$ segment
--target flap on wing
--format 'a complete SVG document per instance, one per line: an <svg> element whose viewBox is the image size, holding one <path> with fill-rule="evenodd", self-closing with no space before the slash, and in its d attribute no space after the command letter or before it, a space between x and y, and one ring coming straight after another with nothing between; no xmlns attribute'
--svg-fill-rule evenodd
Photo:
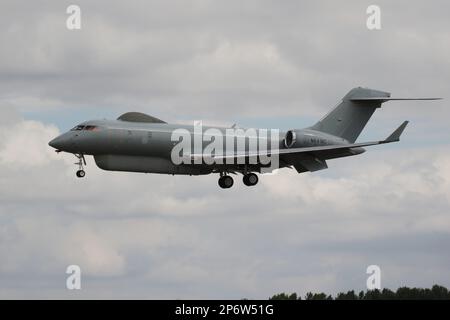
<svg viewBox="0 0 450 320"><path fill-rule="evenodd" d="M128 112L126 113L121 115L117 120L125 121L130 122L134 122L153 123L167 123L164 121L149 115L143 113L137 112Z"/></svg>

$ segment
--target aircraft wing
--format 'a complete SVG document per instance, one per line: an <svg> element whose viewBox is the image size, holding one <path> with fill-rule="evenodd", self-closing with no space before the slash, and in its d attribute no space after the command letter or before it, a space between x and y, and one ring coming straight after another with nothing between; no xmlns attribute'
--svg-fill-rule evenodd
<svg viewBox="0 0 450 320"><path fill-rule="evenodd" d="M195 154L190 157L193 159L197 159L203 157L203 159L206 157L217 160L218 159L228 159L232 158L236 160L240 158L252 158L261 156L282 155L295 155L305 153L311 153L321 151L333 150L348 149L390 143L399 141L400 137L408 123L408 121L404 121L395 131L384 140L368 142L348 144L328 145L318 146L299 148L277 149L273 150L265 150L245 152L238 152L233 154L219 155L197 155Z"/></svg>

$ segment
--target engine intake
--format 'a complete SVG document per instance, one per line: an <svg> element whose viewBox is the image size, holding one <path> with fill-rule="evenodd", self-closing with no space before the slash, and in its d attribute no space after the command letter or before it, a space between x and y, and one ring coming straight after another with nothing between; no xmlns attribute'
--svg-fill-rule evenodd
<svg viewBox="0 0 450 320"><path fill-rule="evenodd" d="M295 132L291 130L288 130L286 134L284 140L284 144L286 148L290 148L295 144L297 137Z"/></svg>

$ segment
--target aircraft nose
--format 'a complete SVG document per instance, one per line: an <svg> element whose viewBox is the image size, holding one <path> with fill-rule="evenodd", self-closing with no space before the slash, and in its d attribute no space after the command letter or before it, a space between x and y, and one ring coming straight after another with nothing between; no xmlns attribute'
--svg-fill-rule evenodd
<svg viewBox="0 0 450 320"><path fill-rule="evenodd" d="M58 150L62 150L65 148L67 140L65 137L59 136L55 138L48 143L49 145L50 146Z"/></svg>
<svg viewBox="0 0 450 320"><path fill-rule="evenodd" d="M56 138L55 138L48 143L49 145L50 146L56 149L59 149L60 143L60 138L58 137Z"/></svg>

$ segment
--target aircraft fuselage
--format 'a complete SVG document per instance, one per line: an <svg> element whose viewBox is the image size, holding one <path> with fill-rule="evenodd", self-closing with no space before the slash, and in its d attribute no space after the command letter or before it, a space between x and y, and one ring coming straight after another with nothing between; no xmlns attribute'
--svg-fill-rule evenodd
<svg viewBox="0 0 450 320"><path fill-rule="evenodd" d="M51 141L50 145L60 151L93 156L98 167L105 170L171 174L182 174L197 175L223 171L242 171L244 166L237 164L182 164L176 165L172 162L171 155L173 148L179 141L174 139L173 134L175 130L186 130L190 135L192 153L195 149L195 141L200 141L200 153L213 141L211 129L222 135L222 147L225 153L244 149L248 150L259 135L267 138L258 141L263 141L267 148L274 147L278 149L283 149L287 148L285 141L286 132L277 131L276 138L271 137L268 129L253 129L253 134L246 134L250 130L241 128L209 127L202 127L202 132L198 133L194 125L187 125L160 123L150 123L126 122L118 120L91 120L81 124ZM296 131L295 147L307 147L321 145L331 145L347 143L344 139L327 134L306 129ZM259 171L263 164L247 164L247 171ZM356 154L355 150L342 153L338 156L348 156ZM290 166L289 161L282 161L278 167ZM244 134L245 145L238 145Z"/></svg>

